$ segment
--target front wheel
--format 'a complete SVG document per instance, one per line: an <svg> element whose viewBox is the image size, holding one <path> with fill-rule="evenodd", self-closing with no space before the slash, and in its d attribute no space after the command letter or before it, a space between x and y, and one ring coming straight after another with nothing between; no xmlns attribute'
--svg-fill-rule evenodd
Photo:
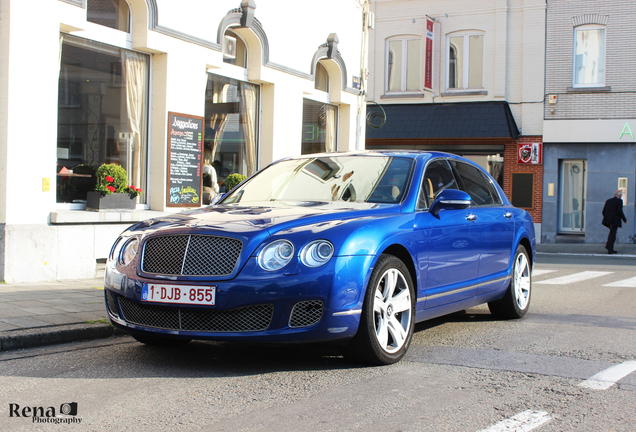
<svg viewBox="0 0 636 432"><path fill-rule="evenodd" d="M381 255L372 273L365 297L359 330L348 346L342 348L343 354L347 357L352 357L370 364L383 365L396 363L404 356L410 345L414 329L416 300L414 287L408 269L402 261L393 255Z"/></svg>
<svg viewBox="0 0 636 432"><path fill-rule="evenodd" d="M498 317L510 319L521 318L525 316L529 308L531 296L531 268L527 250L521 245L519 245L516 252L512 272L510 285L506 293L502 299L488 303L489 308L492 314Z"/></svg>

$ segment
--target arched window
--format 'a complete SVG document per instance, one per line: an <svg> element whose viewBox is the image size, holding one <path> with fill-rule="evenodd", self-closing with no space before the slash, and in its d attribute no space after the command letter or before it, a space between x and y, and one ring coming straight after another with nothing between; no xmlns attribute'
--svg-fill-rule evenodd
<svg viewBox="0 0 636 432"><path fill-rule="evenodd" d="M130 32L130 10L126 0L87 0L87 20L90 22L128 33Z"/></svg>
<svg viewBox="0 0 636 432"><path fill-rule="evenodd" d="M223 41L223 62L231 64L244 68L247 68L247 46L240 36L233 31L228 29L225 33Z"/></svg>
<svg viewBox="0 0 636 432"><path fill-rule="evenodd" d="M329 78L327 70L319 61L316 65L315 74L315 89L326 92L330 91L329 90Z"/></svg>
<svg viewBox="0 0 636 432"><path fill-rule="evenodd" d="M573 82L573 87L597 87L605 85L605 26L592 24L575 27L574 32L574 59Z"/></svg>

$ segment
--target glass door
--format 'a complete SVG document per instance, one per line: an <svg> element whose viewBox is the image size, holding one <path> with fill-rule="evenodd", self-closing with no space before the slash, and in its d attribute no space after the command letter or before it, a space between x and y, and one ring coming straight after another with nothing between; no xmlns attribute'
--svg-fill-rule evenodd
<svg viewBox="0 0 636 432"><path fill-rule="evenodd" d="M566 233L585 233L585 227L586 187L586 160L563 160L561 164L561 194L560 231Z"/></svg>

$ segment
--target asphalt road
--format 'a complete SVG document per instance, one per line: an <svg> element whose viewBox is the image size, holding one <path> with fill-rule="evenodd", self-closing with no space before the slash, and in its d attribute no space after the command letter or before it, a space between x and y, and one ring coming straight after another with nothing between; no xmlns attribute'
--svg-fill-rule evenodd
<svg viewBox="0 0 636 432"><path fill-rule="evenodd" d="M599 258L561 262L554 257L537 256L530 314L524 320L502 321L493 319L484 306L418 325L410 351L401 363L386 367L365 367L345 361L334 348L318 346L246 345L195 342L178 349L151 348L124 337L0 354L0 425L2 430L55 430L206 431L504 431L636 431L636 331L636 267ZM34 423L24 408L52 407L58 415L62 404L77 403L77 416L63 416L74 424Z"/></svg>

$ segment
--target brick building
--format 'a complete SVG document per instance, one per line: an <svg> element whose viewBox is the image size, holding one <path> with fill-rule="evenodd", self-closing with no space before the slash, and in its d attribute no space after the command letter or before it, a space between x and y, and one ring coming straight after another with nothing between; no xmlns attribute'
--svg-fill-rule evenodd
<svg viewBox="0 0 636 432"><path fill-rule="evenodd" d="M544 141L543 242L575 242L598 243L605 242L608 230L601 225L603 204L618 188L623 190L624 211L628 221L618 232L618 243L630 243L634 241L634 216L636 157L636 81L636 51L632 47L636 14L633 1L627 0L606 1L598 0L582 0L575 2L547 0L546 63L545 81L546 97L544 116Z"/></svg>

